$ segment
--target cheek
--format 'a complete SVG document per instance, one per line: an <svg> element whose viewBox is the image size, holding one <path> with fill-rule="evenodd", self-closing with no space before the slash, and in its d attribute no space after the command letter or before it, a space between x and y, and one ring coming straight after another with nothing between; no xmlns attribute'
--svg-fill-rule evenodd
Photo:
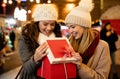
<svg viewBox="0 0 120 79"><path fill-rule="evenodd" d="M69 33L71 34L72 32L73 31L69 29Z"/></svg>
<svg viewBox="0 0 120 79"><path fill-rule="evenodd" d="M83 29L79 29L81 30L79 31L82 36L83 33Z"/></svg>
<svg viewBox="0 0 120 79"><path fill-rule="evenodd" d="M51 26L51 27L52 32L55 28L55 26Z"/></svg>
<svg viewBox="0 0 120 79"><path fill-rule="evenodd" d="M78 35L77 36L79 39L81 37L83 33L83 29L78 29L80 30L77 30Z"/></svg>
<svg viewBox="0 0 120 79"><path fill-rule="evenodd" d="M41 25L39 25L39 29L42 33L45 28Z"/></svg>
<svg viewBox="0 0 120 79"><path fill-rule="evenodd" d="M82 33L80 31L78 37L80 38L82 35Z"/></svg>

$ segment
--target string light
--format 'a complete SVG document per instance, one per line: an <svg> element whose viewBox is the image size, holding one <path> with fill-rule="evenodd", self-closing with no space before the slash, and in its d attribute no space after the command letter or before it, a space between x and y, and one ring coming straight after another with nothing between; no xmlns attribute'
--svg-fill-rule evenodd
<svg viewBox="0 0 120 79"><path fill-rule="evenodd" d="M47 3L51 3L51 0L48 0Z"/></svg>
<svg viewBox="0 0 120 79"><path fill-rule="evenodd" d="M14 2L12 0L8 0L7 2L7 0L3 0L3 3L8 4L6 3L11 4Z"/></svg>
<svg viewBox="0 0 120 79"><path fill-rule="evenodd" d="M36 3L40 3L40 0L36 0Z"/></svg>
<svg viewBox="0 0 120 79"><path fill-rule="evenodd" d="M21 0L17 0L18 4L22 3L21 2Z"/></svg>
<svg viewBox="0 0 120 79"><path fill-rule="evenodd" d="M29 15L31 12L31 10L30 10L27 11Z"/></svg>
<svg viewBox="0 0 120 79"><path fill-rule="evenodd" d="M2 7L6 7L6 4L4 3L2 3Z"/></svg>
<svg viewBox="0 0 120 79"><path fill-rule="evenodd" d="M3 4L4 2L6 5L7 1L8 0L3 0Z"/></svg>
<svg viewBox="0 0 120 79"><path fill-rule="evenodd" d="M9 0L8 3L11 4L13 3L12 0Z"/></svg>
<svg viewBox="0 0 120 79"><path fill-rule="evenodd" d="M30 2L33 2L35 0L30 0Z"/></svg>

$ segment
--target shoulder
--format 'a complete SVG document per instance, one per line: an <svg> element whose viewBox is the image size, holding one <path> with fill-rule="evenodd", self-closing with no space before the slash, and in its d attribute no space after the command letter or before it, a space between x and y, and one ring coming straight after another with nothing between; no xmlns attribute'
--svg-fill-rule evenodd
<svg viewBox="0 0 120 79"><path fill-rule="evenodd" d="M104 47L109 45L108 44L106 41L105 41L100 39L98 46Z"/></svg>
<svg viewBox="0 0 120 79"><path fill-rule="evenodd" d="M21 40L25 39L24 38L23 35L20 35L18 39Z"/></svg>
<svg viewBox="0 0 120 79"><path fill-rule="evenodd" d="M100 53L105 52L109 52L109 46L107 42L103 40L100 40L97 46L96 51Z"/></svg>
<svg viewBox="0 0 120 79"><path fill-rule="evenodd" d="M23 36L21 34L18 39L18 43L21 44L25 44L25 40Z"/></svg>
<svg viewBox="0 0 120 79"><path fill-rule="evenodd" d="M103 40L100 40L98 45L96 49L96 54L95 54L97 58L102 58L102 59L106 58L106 59L110 57L110 53L109 46L107 42Z"/></svg>
<svg viewBox="0 0 120 79"><path fill-rule="evenodd" d="M108 46L108 43L105 41L100 39L99 44L101 46Z"/></svg>

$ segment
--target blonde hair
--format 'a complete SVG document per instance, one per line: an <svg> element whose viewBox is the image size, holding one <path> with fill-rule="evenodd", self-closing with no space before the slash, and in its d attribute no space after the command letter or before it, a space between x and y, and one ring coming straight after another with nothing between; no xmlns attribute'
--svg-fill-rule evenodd
<svg viewBox="0 0 120 79"><path fill-rule="evenodd" d="M71 36L69 39L71 44L76 52L80 52L78 53L83 54L86 50L86 48L87 50L89 46L90 46L94 39L95 38L92 31L90 30L92 29L88 29L86 28L83 33L83 34L80 39L75 40L77 39L75 39Z"/></svg>

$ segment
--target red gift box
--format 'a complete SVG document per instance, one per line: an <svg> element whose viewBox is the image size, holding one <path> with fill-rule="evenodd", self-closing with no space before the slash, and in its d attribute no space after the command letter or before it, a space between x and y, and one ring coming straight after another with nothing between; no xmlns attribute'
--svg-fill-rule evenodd
<svg viewBox="0 0 120 79"><path fill-rule="evenodd" d="M49 47L47 51L48 52L48 56L47 54L49 60L51 64L64 63L68 63L72 61L77 61L77 59L71 56L73 55L71 53L75 52L74 51L68 40L65 38L55 38L53 39L48 39L47 42Z"/></svg>
<svg viewBox="0 0 120 79"><path fill-rule="evenodd" d="M73 78L75 79L76 77L76 65L69 62L74 61L76 61L76 59L72 57L71 53L75 51L73 49L66 38L55 38L53 39L46 40L48 44L49 48L48 51L47 49L48 55L43 59L42 66L38 69L37 74L37 75L42 77L46 79L73 79Z"/></svg>
<svg viewBox="0 0 120 79"><path fill-rule="evenodd" d="M44 77L42 78L49 79L75 79L76 77L76 65L71 63L64 63L54 64L50 64L49 59L48 61L48 57L45 57L43 61L42 66L38 69L37 74L37 76Z"/></svg>

